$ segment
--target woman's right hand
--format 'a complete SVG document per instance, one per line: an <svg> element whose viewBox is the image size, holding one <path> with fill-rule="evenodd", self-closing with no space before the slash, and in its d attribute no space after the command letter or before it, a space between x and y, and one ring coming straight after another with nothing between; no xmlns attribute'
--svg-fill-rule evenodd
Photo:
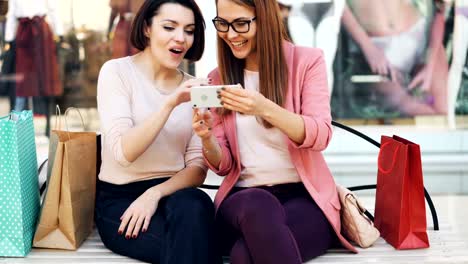
<svg viewBox="0 0 468 264"><path fill-rule="evenodd" d="M222 157L222 151L219 144L217 140L213 135L212 130L213 122L213 118L211 113L209 109L202 112L198 108L194 108L193 112L193 116L192 125L194 131L201 139L203 147L203 151L208 163L215 168L219 168Z"/></svg>
<svg viewBox="0 0 468 264"><path fill-rule="evenodd" d="M212 115L209 109L202 112L201 112L199 108L194 108L193 115L192 125L194 132L203 140L201 141L208 140L212 135L212 130L213 120Z"/></svg>
<svg viewBox="0 0 468 264"><path fill-rule="evenodd" d="M184 82L179 86L178 91L172 94L169 99L168 102L171 107L175 107L182 103L190 101L190 88L194 86L198 86L209 85L211 82L211 80L206 78L193 78L195 79L191 79Z"/></svg>
<svg viewBox="0 0 468 264"><path fill-rule="evenodd" d="M157 189L151 188L146 191L135 200L126 210L120 218L121 222L118 231L119 234L123 234L125 231L125 238L128 239L137 237L140 231L146 232L149 226L152 217L156 211L158 207L159 202L162 197L161 193Z"/></svg>

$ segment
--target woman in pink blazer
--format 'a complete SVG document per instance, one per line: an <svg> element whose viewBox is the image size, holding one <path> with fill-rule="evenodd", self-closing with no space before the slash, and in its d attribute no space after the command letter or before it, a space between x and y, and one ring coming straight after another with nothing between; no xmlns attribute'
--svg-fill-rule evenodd
<svg viewBox="0 0 468 264"><path fill-rule="evenodd" d="M301 263L325 253L336 240L351 251L357 252L340 233L340 206L334 180L321 153L331 140L332 132L329 93L324 59L321 50L295 46L284 39L284 30L275 0L217 0L217 16L212 20L218 32L218 68L209 74L214 84L241 84L244 89L222 88L218 93L224 108L203 112L195 110L193 128L202 140L204 156L210 168L217 174L225 177L215 199L217 211L216 221L219 228L223 255L230 251L231 262L246 264Z"/></svg>

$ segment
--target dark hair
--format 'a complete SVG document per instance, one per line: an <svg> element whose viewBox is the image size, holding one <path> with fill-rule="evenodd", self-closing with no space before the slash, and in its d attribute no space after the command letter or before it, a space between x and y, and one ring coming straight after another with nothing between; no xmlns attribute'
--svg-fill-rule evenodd
<svg viewBox="0 0 468 264"><path fill-rule="evenodd" d="M259 67L259 89L260 93L270 100L281 106L283 106L285 100L288 82L288 70L283 49L283 41L288 39L276 1L270 0L231 0L235 3L249 7L254 8L256 15L257 31L256 38L257 56ZM241 83L244 87L244 74L245 60L239 60L233 54L229 46L218 35L218 69L220 74L221 80L224 84L234 84ZM264 120L263 125L269 129L273 126ZM230 112L223 109L222 114Z"/></svg>
<svg viewBox="0 0 468 264"><path fill-rule="evenodd" d="M194 0L146 0L138 11L133 21L131 30L130 41L135 48L141 51L145 49L149 44L149 39L145 34L145 28L151 26L153 18L157 14L162 4L171 3L179 4L190 9L194 13L195 23L194 41L192 46L186 53L184 58L193 61L198 61L201 57L204 51L205 43L205 37L204 33L205 27L205 22L200 9Z"/></svg>
<svg viewBox="0 0 468 264"><path fill-rule="evenodd" d="M291 5L287 5L280 3L278 3L278 4L281 10L282 9L288 9L286 10L291 11L292 7Z"/></svg>

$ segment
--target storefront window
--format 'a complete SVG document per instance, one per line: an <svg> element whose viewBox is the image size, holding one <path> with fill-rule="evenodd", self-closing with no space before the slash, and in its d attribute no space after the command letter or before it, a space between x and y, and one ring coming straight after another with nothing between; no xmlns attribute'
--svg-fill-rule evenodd
<svg viewBox="0 0 468 264"><path fill-rule="evenodd" d="M419 116L435 116L447 118L449 126L454 127L468 114L468 69L466 65L468 18L464 1L414 0L326 0L302 1L280 0L281 7L287 7L287 25L291 40L299 45L322 48L328 69L333 119L375 120L379 123L391 124L400 119L412 120ZM132 18L144 0L0 0L0 28L2 52L0 59L2 65L0 83L0 97L16 110L33 108L36 114L50 115L51 110L56 103L65 108L72 106L83 108L96 108L96 84L100 68L104 62L110 59L135 54L136 50L129 44L128 39ZM208 1L197 1L205 14L206 26L206 47L204 57L196 64L183 63L181 67L189 73L203 77L216 66L216 32L209 21L215 14L214 4ZM34 23L44 25L43 37L24 37ZM37 52L41 46L49 47L43 52Z"/></svg>
<svg viewBox="0 0 468 264"><path fill-rule="evenodd" d="M450 98L456 89L449 87L449 74L456 74L449 69L454 56L454 41L463 42L460 37L454 39L455 2L451 1L425 0L397 0L393 1L377 0L351 0L293 1L281 0L280 4L289 6L288 19L288 28L291 38L296 44L320 48L324 50L325 58L329 68L333 117L339 119L351 119L376 120L380 123L392 124L399 119L411 120L415 117L426 116L446 117L455 110ZM456 6L462 6L464 1L457 1ZM466 47L457 49L466 53Z"/></svg>
<svg viewBox="0 0 468 264"><path fill-rule="evenodd" d="M11 109L17 110L32 109L36 116L45 116L49 122L56 103L64 109L70 106L85 108L96 107L96 83L100 67L106 60L110 59L110 40L106 31L110 16L109 2L84 0L77 1L69 0L9 0L2 2L2 8L7 6L7 12L2 12L2 40L4 44L2 51L2 76L0 84L2 96L9 96L8 102ZM46 134L51 127L47 121Z"/></svg>

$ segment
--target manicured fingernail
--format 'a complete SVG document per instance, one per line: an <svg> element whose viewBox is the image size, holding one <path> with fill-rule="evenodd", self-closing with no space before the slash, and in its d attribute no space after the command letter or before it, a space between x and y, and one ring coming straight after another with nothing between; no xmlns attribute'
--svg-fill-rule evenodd
<svg viewBox="0 0 468 264"><path fill-rule="evenodd" d="M224 105L224 102L220 102L221 105Z"/></svg>
<svg viewBox="0 0 468 264"><path fill-rule="evenodd" d="M219 99L222 97L219 95L216 97Z"/></svg>
<svg viewBox="0 0 468 264"><path fill-rule="evenodd" d="M128 239L130 238L130 235L126 235L125 238Z"/></svg>
<svg viewBox="0 0 468 264"><path fill-rule="evenodd" d="M118 234L121 235L122 235L123 231L122 230L118 230Z"/></svg>
<svg viewBox="0 0 468 264"><path fill-rule="evenodd" d="M222 92L219 90L215 91L219 94Z"/></svg>
<svg viewBox="0 0 468 264"><path fill-rule="evenodd" d="M144 227L142 230L142 232L146 232L147 231Z"/></svg>
<svg viewBox="0 0 468 264"><path fill-rule="evenodd" d="M221 90L223 90L223 91L227 89L224 87L222 87Z"/></svg>
<svg viewBox="0 0 468 264"><path fill-rule="evenodd" d="M133 235L132 237L133 239L137 238L137 235Z"/></svg>

